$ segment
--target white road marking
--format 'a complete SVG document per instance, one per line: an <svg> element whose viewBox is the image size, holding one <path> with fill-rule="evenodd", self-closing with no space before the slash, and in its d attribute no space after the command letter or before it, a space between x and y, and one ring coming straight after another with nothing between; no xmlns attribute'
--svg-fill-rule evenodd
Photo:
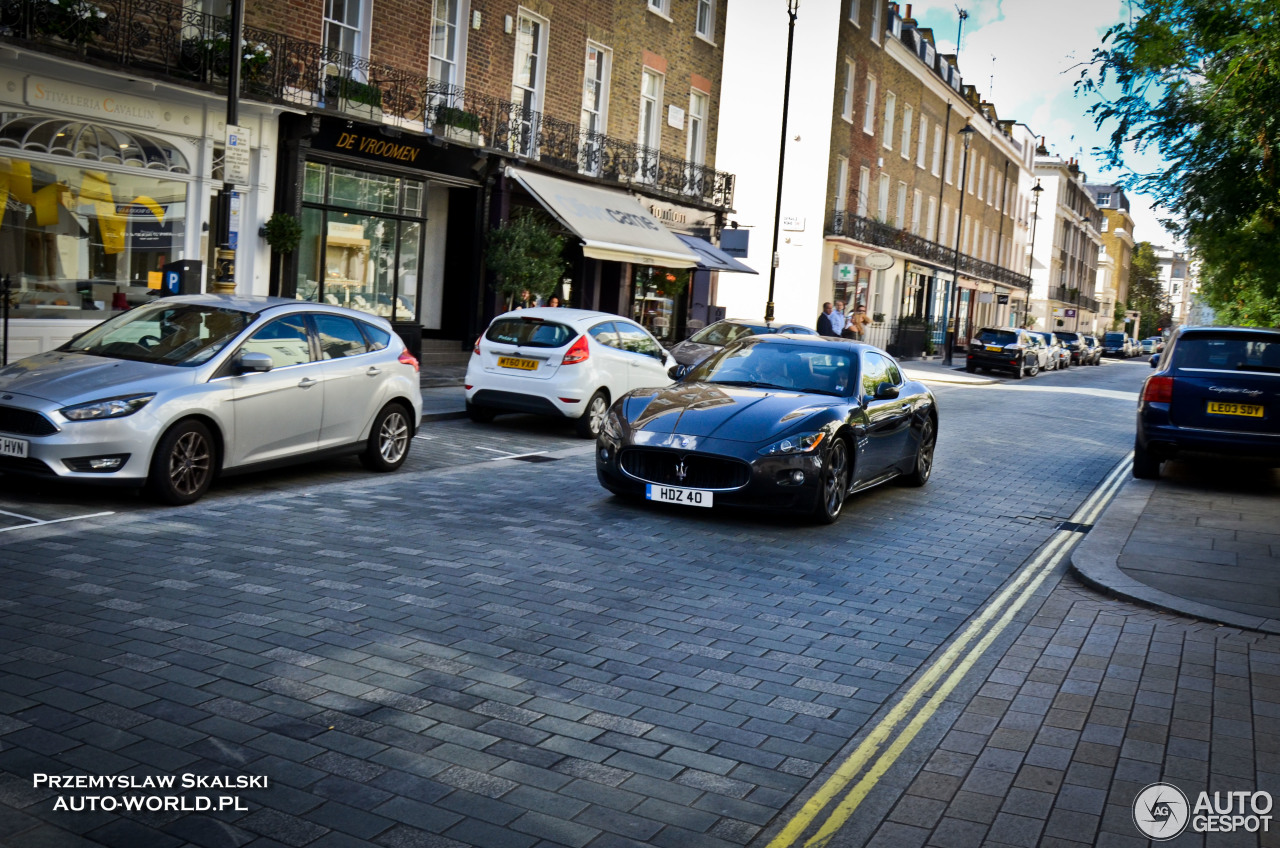
<svg viewBox="0 0 1280 848"><path fill-rule="evenodd" d="M3 528L0 528L0 533L7 532L14 530L51 524L84 519L114 515L113 511L104 512L66 517L57 519L47 520L43 520L27 518L30 523ZM15 515L12 513L3 513L9 515ZM25 518L24 516L17 516Z"/></svg>

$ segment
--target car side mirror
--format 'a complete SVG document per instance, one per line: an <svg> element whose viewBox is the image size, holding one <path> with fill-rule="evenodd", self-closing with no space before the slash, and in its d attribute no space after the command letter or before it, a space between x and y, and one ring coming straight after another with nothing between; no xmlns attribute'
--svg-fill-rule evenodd
<svg viewBox="0 0 1280 848"><path fill-rule="evenodd" d="M670 367L667 373L669 378L675 381L680 381L688 374L691 369L689 365L677 364Z"/></svg>
<svg viewBox="0 0 1280 848"><path fill-rule="evenodd" d="M269 355L261 352L241 351L235 359L236 368L239 373L258 372L267 372L273 369L274 363Z"/></svg>
<svg viewBox="0 0 1280 848"><path fill-rule="evenodd" d="M1160 356L1160 354L1152 354L1149 361L1150 365L1153 369L1157 367Z"/></svg>
<svg viewBox="0 0 1280 848"><path fill-rule="evenodd" d="M898 387L888 383L881 383L876 387L875 398L878 400L895 399L899 397L900 391Z"/></svg>

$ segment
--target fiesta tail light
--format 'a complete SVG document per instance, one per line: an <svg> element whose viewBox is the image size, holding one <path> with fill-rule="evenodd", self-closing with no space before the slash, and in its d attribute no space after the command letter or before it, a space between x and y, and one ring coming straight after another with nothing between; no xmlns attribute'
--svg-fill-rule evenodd
<svg viewBox="0 0 1280 848"><path fill-rule="evenodd" d="M578 338L565 354L562 360L562 365L566 365L577 364L585 361L590 357L587 336L584 334Z"/></svg>
<svg viewBox="0 0 1280 848"><path fill-rule="evenodd" d="M1151 376L1145 383L1142 396L1142 403L1171 403L1174 378L1167 376Z"/></svg>
<svg viewBox="0 0 1280 848"><path fill-rule="evenodd" d="M480 355L480 342L483 337L478 337L474 345L472 353L474 355Z"/></svg>
<svg viewBox="0 0 1280 848"><path fill-rule="evenodd" d="M398 360L400 363L412 366L416 373L419 371L419 361L408 350L404 350L399 355Z"/></svg>

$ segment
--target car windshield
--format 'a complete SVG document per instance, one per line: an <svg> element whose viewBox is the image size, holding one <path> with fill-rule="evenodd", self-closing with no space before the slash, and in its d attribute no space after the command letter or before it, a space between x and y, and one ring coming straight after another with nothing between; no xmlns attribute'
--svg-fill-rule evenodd
<svg viewBox="0 0 1280 848"><path fill-rule="evenodd" d="M1079 340L1078 334L1073 332L1067 333L1056 333L1060 340L1073 342Z"/></svg>
<svg viewBox="0 0 1280 848"><path fill-rule="evenodd" d="M1009 330L987 328L979 331L976 336L976 340L983 343L999 345L1003 346L1015 343L1017 340L1017 334Z"/></svg>
<svg viewBox="0 0 1280 848"><path fill-rule="evenodd" d="M704 328L693 335L687 340L691 343L718 346L723 346L737 339L753 335L776 333L775 329L760 325L752 325L723 322L716 322Z"/></svg>
<svg viewBox="0 0 1280 848"><path fill-rule="evenodd" d="M163 300L126 312L101 324L63 345L61 349L96 356L189 367L204 363L221 350L256 318L254 313L202 304L174 303Z"/></svg>
<svg viewBox="0 0 1280 848"><path fill-rule="evenodd" d="M1051 345L1055 343L1055 340L1051 333L1044 332L1034 332L1031 334L1037 336L1046 342L1044 343Z"/></svg>
<svg viewBox="0 0 1280 848"><path fill-rule="evenodd" d="M485 335L486 339L493 342L527 347L558 348L567 344L579 334L576 330L565 325L537 318L510 317L496 319L490 326Z"/></svg>
<svg viewBox="0 0 1280 848"><path fill-rule="evenodd" d="M1280 373L1280 336L1240 336L1222 337L1196 335L1186 336L1179 340L1174 348L1173 366L1178 369L1202 369L1272 373Z"/></svg>
<svg viewBox="0 0 1280 848"><path fill-rule="evenodd" d="M1122 333L1107 333L1104 338L1106 343L1113 345L1123 344L1126 336Z"/></svg>
<svg viewBox="0 0 1280 848"><path fill-rule="evenodd" d="M840 396L847 396L854 383L853 356L843 350L827 348L812 348L783 344L747 344L726 349L695 368L688 376L687 380L730 385L775 389Z"/></svg>

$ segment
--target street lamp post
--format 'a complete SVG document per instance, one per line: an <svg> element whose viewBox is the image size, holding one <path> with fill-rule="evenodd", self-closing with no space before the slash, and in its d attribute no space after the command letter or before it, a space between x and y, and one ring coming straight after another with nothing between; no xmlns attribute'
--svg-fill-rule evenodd
<svg viewBox="0 0 1280 848"><path fill-rule="evenodd" d="M221 241L216 251L216 274L213 289L218 292L233 293L235 288L236 245L232 243L232 196L235 186L224 178L219 214L219 234ZM226 116L227 127L238 126L239 102L241 75L241 60L243 51L244 7L243 0L230 0L230 56Z"/></svg>
<svg viewBox="0 0 1280 848"><path fill-rule="evenodd" d="M787 130L788 110L795 23L800 0L787 0L787 9L789 20L788 39L781 124L781 135L773 239L773 253L770 271L768 297L765 313L765 322L774 321L775 306L774 299L776 276L779 260L779 245L781 212Z"/></svg>
<svg viewBox="0 0 1280 848"><path fill-rule="evenodd" d="M958 271L959 266L964 203L967 179L967 167L972 137L977 131L967 122L959 132L964 149L961 178L959 185L960 197L957 215L957 231L953 270L951 305L947 319L944 364L950 367L953 363L953 352L958 320L957 316L959 300Z"/></svg>
<svg viewBox="0 0 1280 848"><path fill-rule="evenodd" d="M1031 239L1028 264L1028 277L1033 269L1034 259L1034 251L1036 235L1036 228L1038 221L1038 207L1041 195L1045 190L1042 186L1039 180L1031 190L1034 196L1034 202L1032 224Z"/></svg>

